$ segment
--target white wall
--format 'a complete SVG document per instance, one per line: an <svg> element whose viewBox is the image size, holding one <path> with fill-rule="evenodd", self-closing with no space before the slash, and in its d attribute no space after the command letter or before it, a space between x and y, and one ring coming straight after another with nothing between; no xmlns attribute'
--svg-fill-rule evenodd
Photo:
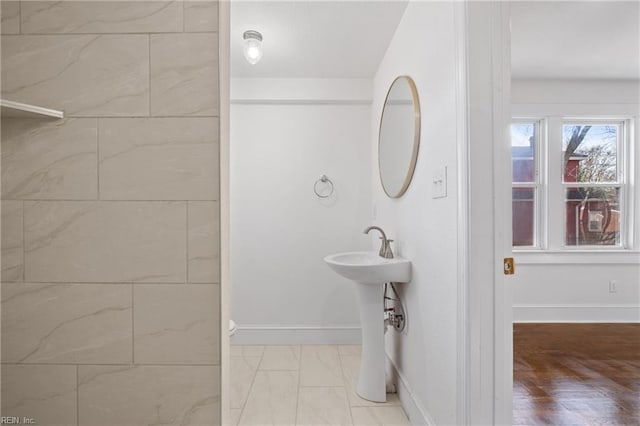
<svg viewBox="0 0 640 426"><path fill-rule="evenodd" d="M610 109L612 105L623 104L635 106L636 114L640 92L640 82L636 80L575 80L553 79L543 80L524 79L512 81L512 102L516 111L526 106L554 104L565 105L608 105Z"/></svg>
<svg viewBox="0 0 640 426"><path fill-rule="evenodd" d="M515 252L517 271L514 277L514 321L547 321L554 322L577 321L591 322L640 321L640 236L638 232L640 211L640 190L638 184L639 149L636 123L636 134L632 144L635 148L631 153L635 164L630 196L635 204L635 244L631 252L589 253L542 253ZM607 116L639 119L638 97L640 84L636 81L606 81L588 80L578 81L556 80L514 80L512 86L512 104L514 116ZM617 293L609 293L609 280L616 280Z"/></svg>
<svg viewBox="0 0 640 426"><path fill-rule="evenodd" d="M413 276L411 283L399 285L401 296L406 303L408 321L406 330L401 336L390 330L386 336L388 354L403 379L408 392L400 392L400 397L414 425L432 421L438 424L456 424L456 397L457 257L457 195L456 141L457 137L456 92L456 44L454 24L455 3L410 2L374 79L371 125L371 149L373 153L371 178L375 216L374 222L381 226L395 242L394 253L412 260ZM379 181L377 162L377 132L383 103L389 86L398 75L410 75L416 83L421 103L421 142L416 169L412 182L404 196L398 199L391 199L385 196ZM432 199L431 183L434 170L447 166L447 198ZM371 246L377 249L378 243L376 239Z"/></svg>
<svg viewBox="0 0 640 426"><path fill-rule="evenodd" d="M361 232L370 222L370 92L371 82L367 80L319 80L233 79L232 85L231 132L231 202L232 316L239 328L234 343L358 343L360 336L359 315L352 283L331 271L323 261L323 256L342 251L368 249L369 239ZM335 196L323 201L316 197L313 191L314 182L325 173L335 184Z"/></svg>

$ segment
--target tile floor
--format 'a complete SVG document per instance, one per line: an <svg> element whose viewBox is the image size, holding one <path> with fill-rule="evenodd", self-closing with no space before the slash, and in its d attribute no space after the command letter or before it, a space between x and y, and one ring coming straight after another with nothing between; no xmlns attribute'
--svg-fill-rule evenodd
<svg viewBox="0 0 640 426"><path fill-rule="evenodd" d="M374 403L358 397L354 390L360 362L360 346L354 345L251 346L233 345L231 349L231 419L234 425L272 425L276 426L297 425L370 425L401 426L410 424L396 394L389 394L386 403Z"/></svg>

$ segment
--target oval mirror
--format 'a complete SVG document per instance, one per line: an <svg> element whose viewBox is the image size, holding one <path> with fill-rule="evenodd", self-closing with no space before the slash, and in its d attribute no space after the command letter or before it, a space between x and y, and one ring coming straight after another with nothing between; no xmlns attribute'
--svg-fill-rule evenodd
<svg viewBox="0 0 640 426"><path fill-rule="evenodd" d="M386 97L380 124L379 137L379 172L382 186L386 194L392 198L397 198L403 195L411 182L417 160L420 138L420 108L418 94L414 81L409 76L401 76L396 78L391 85Z"/></svg>

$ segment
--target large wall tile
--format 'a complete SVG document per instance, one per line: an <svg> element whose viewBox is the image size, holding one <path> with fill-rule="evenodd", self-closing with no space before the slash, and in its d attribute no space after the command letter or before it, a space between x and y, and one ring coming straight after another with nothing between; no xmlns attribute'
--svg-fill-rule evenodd
<svg viewBox="0 0 640 426"><path fill-rule="evenodd" d="M197 1L184 0L184 30L188 32L218 32L218 2L214 0L195 0Z"/></svg>
<svg viewBox="0 0 640 426"><path fill-rule="evenodd" d="M51 121L24 119L4 119L2 125L2 199L97 199L97 119L70 119Z"/></svg>
<svg viewBox="0 0 640 426"><path fill-rule="evenodd" d="M214 33L186 33L184 34L173 34L151 35L150 53L151 67L151 115L159 116L176 115L198 115L205 116L218 115L218 36Z"/></svg>
<svg viewBox="0 0 640 426"><path fill-rule="evenodd" d="M0 28L2 34L16 34L20 32L20 1L6 1L2 0L4 1L0 1Z"/></svg>
<svg viewBox="0 0 640 426"><path fill-rule="evenodd" d="M147 115L149 108L149 63L147 35L86 35L24 36L11 35L2 37L2 98L64 110L67 116L112 116Z"/></svg>
<svg viewBox="0 0 640 426"><path fill-rule="evenodd" d="M218 118L208 118L183 117L185 118L115 119L100 119L100 198L122 200L213 200L218 198L219 165L218 154Z"/></svg>
<svg viewBox="0 0 640 426"><path fill-rule="evenodd" d="M189 225L188 248L188 281L195 283L219 283L220 269L220 235L219 202L190 202L189 205L188 221Z"/></svg>
<svg viewBox="0 0 640 426"><path fill-rule="evenodd" d="M136 285L134 289L134 348L135 364L220 364L220 332L219 309L220 304L219 289L218 285Z"/></svg>
<svg viewBox="0 0 640 426"><path fill-rule="evenodd" d="M2 289L2 362L41 363L86 363L107 364L130 363L132 359L131 285L48 284L24 284L3 284Z"/></svg>
<svg viewBox="0 0 640 426"><path fill-rule="evenodd" d="M0 201L1 215L1 228L0 232L1 242L1 282L20 281L23 279L23 203L20 201Z"/></svg>
<svg viewBox="0 0 640 426"><path fill-rule="evenodd" d="M76 366L70 365L20 365L2 364L2 387L2 416L15 416L33 418L37 425L58 426L77 425L76 412L76 383L77 379Z"/></svg>
<svg viewBox="0 0 640 426"><path fill-rule="evenodd" d="M181 1L137 1L132 1L26 1L22 3L21 17L22 29L22 34L35 33L47 34L54 33L136 33L159 32L173 32L182 31L182 18L183 14Z"/></svg>
<svg viewBox="0 0 640 426"><path fill-rule="evenodd" d="M139 366L135 367L95 366L79 366L79 424L84 426L95 425L103 426L160 425L213 425L220 424L220 374L219 367L213 366Z"/></svg>
<svg viewBox="0 0 640 426"><path fill-rule="evenodd" d="M25 281L37 282L185 282L186 276L186 204L181 202L30 202L25 202Z"/></svg>
<svg viewBox="0 0 640 426"><path fill-rule="evenodd" d="M43 425L220 425L219 171L218 2L213 0L132 0L28 1L2 0L1 79L2 98L65 111L64 120L29 120L3 119L0 178L2 205L2 279L0 305L2 376L2 415L28 416Z"/></svg>

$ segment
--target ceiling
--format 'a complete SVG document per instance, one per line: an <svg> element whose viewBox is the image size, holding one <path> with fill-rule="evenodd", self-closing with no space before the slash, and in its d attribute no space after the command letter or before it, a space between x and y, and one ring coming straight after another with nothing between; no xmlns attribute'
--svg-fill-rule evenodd
<svg viewBox="0 0 640 426"><path fill-rule="evenodd" d="M292 1L235 1L231 3L231 77L276 78L373 78L407 5L407 0L395 1L323 1L296 0ZM250 29L260 31L263 36L263 57L259 63L253 66L247 63L242 52L242 33Z"/></svg>
<svg viewBox="0 0 640 426"><path fill-rule="evenodd" d="M539 2L515 2L511 4L512 54L512 78L602 79L640 79L640 3L636 1L625 2L603 1Z"/></svg>
<svg viewBox="0 0 640 426"><path fill-rule="evenodd" d="M235 0L231 4L231 77L274 78L373 78L407 6L407 0L327 1L320 0L260 1ZM516 78L596 79L640 79L640 1L516 1L511 4L512 52L512 76ZM242 52L242 33L249 29L259 30L263 35L264 57L254 67L245 61Z"/></svg>

